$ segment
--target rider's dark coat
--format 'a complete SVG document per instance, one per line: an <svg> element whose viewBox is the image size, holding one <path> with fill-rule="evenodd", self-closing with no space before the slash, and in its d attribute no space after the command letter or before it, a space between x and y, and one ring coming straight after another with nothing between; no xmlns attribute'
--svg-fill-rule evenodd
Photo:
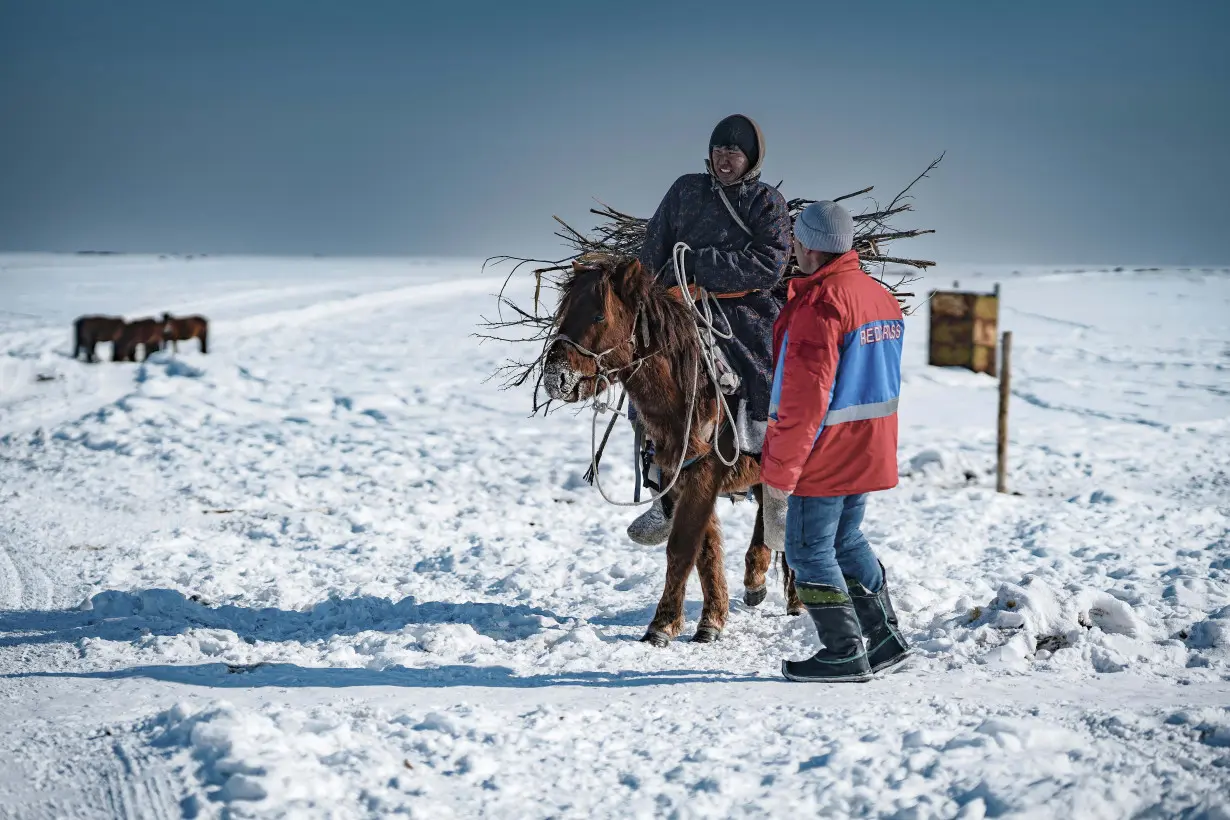
<svg viewBox="0 0 1230 820"><path fill-rule="evenodd" d="M772 329L782 304L770 291L782 277L791 252L792 232L786 200L777 189L759 180L760 161L739 182L724 188L728 200L751 234L740 227L719 197L719 182L709 173L685 175L676 180L649 221L640 261L668 285L676 282L671 260L673 245L685 241L693 251L685 256L688 279L715 294L745 294L718 300L732 328L734 338L720 344L741 377L751 419L760 422L767 420L772 378ZM756 128L761 160L764 155L763 137Z"/></svg>

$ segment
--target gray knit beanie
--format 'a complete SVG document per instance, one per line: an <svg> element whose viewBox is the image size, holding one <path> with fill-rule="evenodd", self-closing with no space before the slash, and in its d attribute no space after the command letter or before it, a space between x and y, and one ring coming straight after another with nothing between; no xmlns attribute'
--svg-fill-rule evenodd
<svg viewBox="0 0 1230 820"><path fill-rule="evenodd" d="M842 254L851 250L854 237L854 222L849 212L843 207L833 201L817 201L808 206L796 219L794 227L794 235L805 248L814 251Z"/></svg>

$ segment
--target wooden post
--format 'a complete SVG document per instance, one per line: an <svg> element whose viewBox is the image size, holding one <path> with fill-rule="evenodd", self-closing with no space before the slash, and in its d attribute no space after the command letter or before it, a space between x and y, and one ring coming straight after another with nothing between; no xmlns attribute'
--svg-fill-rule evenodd
<svg viewBox="0 0 1230 820"><path fill-rule="evenodd" d="M1008 413L1010 393L1010 357L1012 332L1005 332L1002 337L1002 346L999 379L999 393L997 447L997 493L1007 493L1007 456L1009 429L1008 424Z"/></svg>

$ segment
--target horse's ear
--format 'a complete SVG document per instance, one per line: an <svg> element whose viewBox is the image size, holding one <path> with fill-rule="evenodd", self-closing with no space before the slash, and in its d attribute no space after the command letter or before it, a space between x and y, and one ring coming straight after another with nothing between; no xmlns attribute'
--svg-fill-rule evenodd
<svg viewBox="0 0 1230 820"><path fill-rule="evenodd" d="M631 305L638 304L647 296L651 283L651 277L647 276L641 262L635 258L621 264L617 270L617 274L615 278L616 288L622 300Z"/></svg>

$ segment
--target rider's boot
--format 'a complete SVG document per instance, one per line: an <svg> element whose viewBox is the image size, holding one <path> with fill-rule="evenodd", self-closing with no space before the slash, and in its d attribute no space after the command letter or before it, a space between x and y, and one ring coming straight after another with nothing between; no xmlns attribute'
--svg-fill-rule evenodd
<svg viewBox="0 0 1230 820"><path fill-rule="evenodd" d="M627 529L628 537L635 543L646 546L656 546L666 542L670 534L674 511L671 499L657 493L652 505L632 522ZM660 467L657 471L659 487L663 479Z"/></svg>

